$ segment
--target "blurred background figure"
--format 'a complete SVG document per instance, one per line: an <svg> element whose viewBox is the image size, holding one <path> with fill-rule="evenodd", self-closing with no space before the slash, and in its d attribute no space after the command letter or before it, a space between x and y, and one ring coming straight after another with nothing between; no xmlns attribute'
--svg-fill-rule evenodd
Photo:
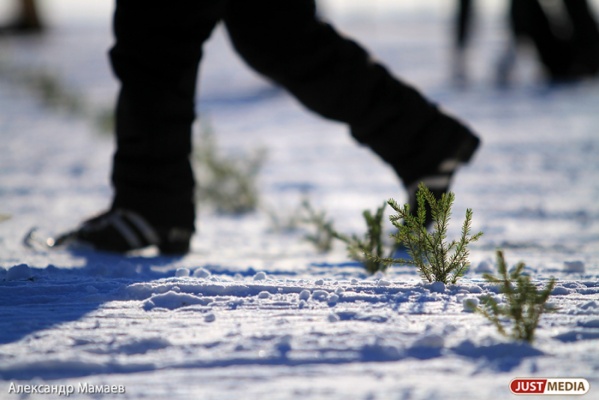
<svg viewBox="0 0 599 400"><path fill-rule="evenodd" d="M583 78L596 76L599 71L599 31L594 13L587 0L512 0L510 4L509 16L512 45L498 65L498 84L503 85L509 84L517 50L524 45L530 44L534 47L545 77L549 81L555 83L574 81Z"/></svg>
<svg viewBox="0 0 599 400"><path fill-rule="evenodd" d="M473 4L472 0L458 0L455 14L454 37L454 57L452 61L452 76L455 82L459 84L464 84L467 80L467 68L466 55L469 43L473 12Z"/></svg>
<svg viewBox="0 0 599 400"><path fill-rule="evenodd" d="M16 15L13 20L5 25L0 27L0 34L19 34L38 33L42 32L44 27L40 17L36 0L15 0L16 2L17 9Z"/></svg>
<svg viewBox="0 0 599 400"><path fill-rule="evenodd" d="M599 73L599 31L594 11L587 0L510 0L508 14L509 40L506 49L500 57L497 67L496 79L499 86L507 86L512 81L518 54L525 46L532 46L538 59L544 78L550 82L569 82L584 78L595 76ZM474 16L473 0L457 0L453 27L454 53L452 63L452 77L457 84L464 84L468 81L467 60L467 51L471 40Z"/></svg>

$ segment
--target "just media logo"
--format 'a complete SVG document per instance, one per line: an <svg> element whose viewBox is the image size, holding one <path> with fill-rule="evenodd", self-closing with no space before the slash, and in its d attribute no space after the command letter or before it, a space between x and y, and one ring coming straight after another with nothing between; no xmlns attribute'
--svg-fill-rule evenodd
<svg viewBox="0 0 599 400"><path fill-rule="evenodd" d="M520 395L584 395L590 390L590 386L587 380L582 378L515 378L510 383L510 389L513 394Z"/></svg>

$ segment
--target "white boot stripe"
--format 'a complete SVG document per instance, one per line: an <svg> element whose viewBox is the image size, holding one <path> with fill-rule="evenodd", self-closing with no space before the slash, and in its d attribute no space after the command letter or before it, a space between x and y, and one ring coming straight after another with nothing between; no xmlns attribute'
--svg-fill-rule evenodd
<svg viewBox="0 0 599 400"><path fill-rule="evenodd" d="M142 217L138 214L134 212L127 210L123 210L124 215L128 218L131 223L133 224L149 243L155 245L159 244L160 240L158 235L152 226Z"/></svg>
<svg viewBox="0 0 599 400"><path fill-rule="evenodd" d="M460 160L456 159L448 159L444 161L443 161L438 168L439 172L444 173L452 173L456 170L463 164Z"/></svg>
<svg viewBox="0 0 599 400"><path fill-rule="evenodd" d="M425 177L418 181L414 183L407 188L409 194L411 195L417 191L418 187L421 182L428 188L431 190L445 190L450 186L451 177L447 175L437 175L435 176L431 176Z"/></svg>
<svg viewBox="0 0 599 400"><path fill-rule="evenodd" d="M449 187L451 179L451 177L446 175L440 175L436 176L432 176L426 177L420 181L431 190L438 189L445 189Z"/></svg>
<svg viewBox="0 0 599 400"><path fill-rule="evenodd" d="M143 245L140 240L137 236L135 232L123 221L123 217L120 213L116 212L110 216L110 222L122 237L126 240L130 247L130 248L135 249L143 247Z"/></svg>

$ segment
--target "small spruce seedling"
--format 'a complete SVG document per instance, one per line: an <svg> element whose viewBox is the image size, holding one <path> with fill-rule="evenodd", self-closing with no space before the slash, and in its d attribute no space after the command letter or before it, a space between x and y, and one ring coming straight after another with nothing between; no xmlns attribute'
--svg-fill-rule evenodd
<svg viewBox="0 0 599 400"><path fill-rule="evenodd" d="M381 271L385 271L388 265L383 259L384 247L382 238L383 228L383 220L386 204L381 205L373 215L368 209L362 212L367 228L365 235L361 238L357 235L347 236L337 232L333 232L334 237L346 243L348 254L350 258L363 264L366 270L371 274Z"/></svg>
<svg viewBox="0 0 599 400"><path fill-rule="evenodd" d="M293 210L281 210L269 205L263 205L261 208L269 218L270 224L270 231L280 233L289 233L298 231L305 220L302 214L304 210L304 202L308 201L307 199L298 204Z"/></svg>
<svg viewBox="0 0 599 400"><path fill-rule="evenodd" d="M114 111L110 108L98 108L87 100L81 92L74 90L58 75L46 69L40 68L23 67L9 61L5 58L0 58L0 75L12 81L29 90L44 107L57 112L65 113L70 116L89 120L100 133L109 133L113 131L114 125Z"/></svg>
<svg viewBox="0 0 599 400"><path fill-rule="evenodd" d="M255 211L259 203L259 194L257 186L257 176L265 160L266 153L263 149L259 149L252 154L243 154L237 157L230 157L220 154L211 126L206 126L201 134L200 144L194 148L194 163L198 176L197 199L214 205L217 213L239 215Z"/></svg>
<svg viewBox="0 0 599 400"><path fill-rule="evenodd" d="M416 193L418 208L415 216L411 211L408 203L401 207L392 199L387 202L398 214L390 216L390 220L397 229L397 233L392 235L399 246L404 246L411 259L401 259L391 258L383 260L386 264L393 264L416 265L424 279L431 283L437 281L446 284L455 284L460 277L464 275L469 265L469 244L476 241L482 236L482 232L471 235L472 210L467 208L460 239L456 241L447 242L447 230L451 215L451 210L455 197L452 192L444 193L440 199L436 199L429 189L421 182ZM427 206L430 211L433 223L431 232L426 228Z"/></svg>
<svg viewBox="0 0 599 400"><path fill-rule="evenodd" d="M334 239L336 234L332 220L328 218L325 211L318 211L314 209L310 202L307 199L301 202L301 211L305 216L300 219L300 221L314 227L313 232L306 234L305 239L314 245L317 250L322 253L328 253L332 248Z"/></svg>
<svg viewBox="0 0 599 400"><path fill-rule="evenodd" d="M502 251L497 251L499 278L490 274L485 274L483 278L492 283L498 284L500 292L505 298L505 304L499 304L493 296L486 296L481 299L481 305L471 306L474 311L483 315L496 327L499 333L512 339L531 343L534 339L534 334L543 313L547 311L553 311L553 308L548 307L547 302L556 282L553 277L544 289L539 289L531 282L531 278L523 273L525 265L521 262L508 274L506 263ZM511 322L512 328L511 333L507 333L507 323L503 323L506 319Z"/></svg>

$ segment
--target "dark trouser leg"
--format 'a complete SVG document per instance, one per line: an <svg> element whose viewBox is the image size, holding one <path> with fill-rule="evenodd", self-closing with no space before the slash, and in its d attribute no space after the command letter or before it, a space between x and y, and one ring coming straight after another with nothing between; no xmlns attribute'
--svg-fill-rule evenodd
<svg viewBox="0 0 599 400"><path fill-rule="evenodd" d="M456 16L456 29L455 44L457 49L461 51L465 50L468 44L470 37L470 30L472 22L472 0L458 0L458 6Z"/></svg>
<svg viewBox="0 0 599 400"><path fill-rule="evenodd" d="M550 77L557 80L567 78L569 68L573 58L573 50L567 41L557 36L552 29L551 23L539 0L511 0L510 14L512 29L517 40L528 38L533 42L539 57Z"/></svg>
<svg viewBox="0 0 599 400"><path fill-rule="evenodd" d="M116 43L110 53L113 69L121 83L116 115L116 131L117 149L115 154L112 177L115 193L113 208L125 208L134 210L144 216L157 227L178 227L193 229L195 217L193 194L194 190L194 180L189 158L191 150L191 127L195 117L194 100L198 65L202 52L202 45L220 18L224 2L217 0L178 0L171 2L148 0L118 0L114 21Z"/></svg>
<svg viewBox="0 0 599 400"><path fill-rule="evenodd" d="M564 0L563 3L570 17L571 25L573 30L571 43L574 48L575 54L571 72L574 76L595 75L599 70L599 31L594 13L587 0Z"/></svg>
<svg viewBox="0 0 599 400"><path fill-rule="evenodd" d="M381 65L372 60L365 50L354 42L341 36L330 26L318 20L315 15L314 0L230 0L223 18L236 49L253 68L285 87L307 107L325 117L348 123L355 138L372 149L393 167L406 184L412 183L436 168L461 140L472 136L468 130L455 120L443 114L417 91L395 78Z"/></svg>
<svg viewBox="0 0 599 400"><path fill-rule="evenodd" d="M472 0L458 0L457 3L454 25L454 52L451 65L453 78L457 84L461 84L466 83L468 79L467 64L466 56L471 36L472 17L473 15L472 4Z"/></svg>

